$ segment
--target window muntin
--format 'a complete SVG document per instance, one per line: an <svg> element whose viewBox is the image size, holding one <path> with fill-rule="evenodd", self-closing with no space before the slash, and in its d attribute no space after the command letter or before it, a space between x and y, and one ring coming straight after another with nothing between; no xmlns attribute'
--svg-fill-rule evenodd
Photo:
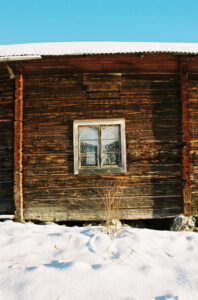
<svg viewBox="0 0 198 300"><path fill-rule="evenodd" d="M74 121L74 170L75 174L104 173L117 173L126 171L126 156L125 133L125 119L109 119L107 120L78 120Z"/></svg>

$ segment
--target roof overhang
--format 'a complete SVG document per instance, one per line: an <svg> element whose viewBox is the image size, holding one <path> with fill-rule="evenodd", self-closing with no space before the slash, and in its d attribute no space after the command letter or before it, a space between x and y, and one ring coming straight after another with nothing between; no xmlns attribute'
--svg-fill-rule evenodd
<svg viewBox="0 0 198 300"><path fill-rule="evenodd" d="M43 58L40 56L9 56L7 57L0 57L0 62L3 62L16 61L33 60L39 59Z"/></svg>
<svg viewBox="0 0 198 300"><path fill-rule="evenodd" d="M181 55L198 55L198 43L175 43L141 42L59 42L55 43L37 43L27 44L5 45L0 45L0 61L10 61L38 59L42 58L42 56L53 56L76 55L83 55L106 54L128 54L159 53L163 53Z"/></svg>

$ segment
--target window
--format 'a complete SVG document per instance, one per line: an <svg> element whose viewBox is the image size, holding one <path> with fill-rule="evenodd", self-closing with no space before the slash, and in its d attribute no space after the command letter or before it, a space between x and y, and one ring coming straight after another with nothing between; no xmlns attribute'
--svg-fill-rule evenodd
<svg viewBox="0 0 198 300"><path fill-rule="evenodd" d="M74 140L74 174L81 174L120 173L126 171L126 153L125 130L125 119L111 119L105 120L77 120L73 122Z"/></svg>

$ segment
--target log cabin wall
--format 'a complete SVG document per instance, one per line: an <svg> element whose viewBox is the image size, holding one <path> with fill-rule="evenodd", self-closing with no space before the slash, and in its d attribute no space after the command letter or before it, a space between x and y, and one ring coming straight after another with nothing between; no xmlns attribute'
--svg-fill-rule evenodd
<svg viewBox="0 0 198 300"><path fill-rule="evenodd" d="M10 78L6 64L2 63L0 65L0 214L5 213L14 213L13 188L13 117L14 105L13 101L14 97L14 80Z"/></svg>
<svg viewBox="0 0 198 300"><path fill-rule="evenodd" d="M188 63L188 88L189 110L189 117L190 147L189 152L190 164L190 190L192 209L190 214L198 216L198 57L192 57Z"/></svg>
<svg viewBox="0 0 198 300"><path fill-rule="evenodd" d="M91 119L126 118L127 168L127 172L119 176L113 175L109 178L124 180L124 192L121 203L121 219L128 219L164 217L177 215L183 212L181 175L181 117L180 84L178 56L161 54L129 55L104 55L47 57L38 61L24 62L24 109L23 148L23 173L24 219L53 220L57 221L66 220L93 220L102 219L104 214L102 202L97 191L98 187L103 188L109 176L89 175L74 175L73 160L73 121L77 119Z"/></svg>

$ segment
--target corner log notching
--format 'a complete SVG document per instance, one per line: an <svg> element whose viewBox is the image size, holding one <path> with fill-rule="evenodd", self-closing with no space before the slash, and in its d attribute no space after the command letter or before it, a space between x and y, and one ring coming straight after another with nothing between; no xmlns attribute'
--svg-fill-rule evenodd
<svg viewBox="0 0 198 300"><path fill-rule="evenodd" d="M190 182L190 168L189 149L190 145L189 124L189 114L188 93L188 75L187 71L188 61L186 57L180 57L180 76L181 94L182 116L181 124L182 134L182 146L183 144L182 151L182 177L183 199L183 211L184 215L189 215L191 214L191 210L192 202L191 204Z"/></svg>
<svg viewBox="0 0 198 300"><path fill-rule="evenodd" d="M23 171L22 160L22 156L23 134L23 74L21 69L17 68L16 74L15 77L15 93L14 110L15 108L14 115L14 198L16 211L15 212L15 218L19 221L23 221L23 176L22 169Z"/></svg>

